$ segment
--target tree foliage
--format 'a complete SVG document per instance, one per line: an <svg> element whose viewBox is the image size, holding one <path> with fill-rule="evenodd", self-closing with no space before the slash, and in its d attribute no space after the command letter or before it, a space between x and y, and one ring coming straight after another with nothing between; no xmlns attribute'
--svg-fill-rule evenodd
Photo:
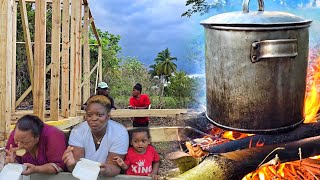
<svg viewBox="0 0 320 180"><path fill-rule="evenodd" d="M100 41L102 45L102 62L103 72L105 72L103 75L103 79L108 79L115 71L119 69L121 60L117 56L118 53L121 52L121 48L119 45L120 37L121 36L112 34L107 31L103 32L99 29L97 29L97 31L99 35ZM93 67L96 62L97 62L98 58L98 46L90 46L90 50L91 66ZM89 44L97 44L97 41L93 33L90 30L90 35Z"/></svg>
<svg viewBox="0 0 320 180"><path fill-rule="evenodd" d="M170 82L167 88L169 96L172 96L180 107L184 107L191 106L199 102L197 99L201 88L200 87L200 83L201 81L199 79L193 78L188 77L186 73L182 71L178 72L177 71L174 75L170 77Z"/></svg>
<svg viewBox="0 0 320 180"><path fill-rule="evenodd" d="M167 48L159 53L158 54L155 60L155 66L154 70L157 75L160 76L164 76L167 80L171 75L171 74L175 72L177 68L177 65L172 61L178 59L176 57L172 57L170 52L168 48Z"/></svg>
<svg viewBox="0 0 320 180"><path fill-rule="evenodd" d="M207 0L187 0L186 2L186 6L192 5L193 6L181 15L181 16L185 16L190 17L194 14L196 13L200 13L200 15L202 15L208 13L210 9L217 7L221 7L226 4L225 0L213 0L210 2L205 1Z"/></svg>
<svg viewBox="0 0 320 180"><path fill-rule="evenodd" d="M199 13L200 15L204 15L210 11L210 9L216 8L220 8L225 7L240 1L241 2L240 0L187 0L186 2L186 6L192 6L188 10L181 15L182 16L190 17L194 14ZM277 5L293 8L301 6L305 6L311 2L311 4L314 8L317 5L316 0L274 0L274 3L279 4Z"/></svg>

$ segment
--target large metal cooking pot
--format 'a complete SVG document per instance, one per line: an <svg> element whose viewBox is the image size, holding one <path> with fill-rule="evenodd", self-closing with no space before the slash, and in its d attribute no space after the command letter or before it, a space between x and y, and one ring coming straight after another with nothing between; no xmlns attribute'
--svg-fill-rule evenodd
<svg viewBox="0 0 320 180"><path fill-rule="evenodd" d="M289 13L264 11L264 0L259 0L259 10L254 12L249 12L249 0L243 0L243 12L232 12L217 15L203 21L200 23L205 27L206 45L206 72L207 106L207 116L214 124L223 128L245 132L260 133L279 132L293 128L300 124L303 120L303 111L306 81L306 72L307 68L309 35L308 28L311 24L311 20L306 20Z"/></svg>

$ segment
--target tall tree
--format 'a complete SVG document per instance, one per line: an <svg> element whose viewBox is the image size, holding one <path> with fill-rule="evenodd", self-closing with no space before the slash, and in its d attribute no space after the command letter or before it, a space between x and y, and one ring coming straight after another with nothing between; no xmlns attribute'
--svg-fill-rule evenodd
<svg viewBox="0 0 320 180"><path fill-rule="evenodd" d="M156 75L160 76L161 84L161 96L163 96L164 92L164 87L169 78L172 74L172 73L176 72L177 66L173 61L178 59L176 57L172 57L168 48L166 48L166 49L160 52L155 59L156 64L154 70L156 74Z"/></svg>
<svg viewBox="0 0 320 180"><path fill-rule="evenodd" d="M156 74L160 76L163 76L167 81L169 76L170 77L172 73L176 72L177 66L173 61L178 59L175 57L171 57L170 51L167 47L166 49L162 51L159 53L158 54L155 60L156 64L155 69Z"/></svg>

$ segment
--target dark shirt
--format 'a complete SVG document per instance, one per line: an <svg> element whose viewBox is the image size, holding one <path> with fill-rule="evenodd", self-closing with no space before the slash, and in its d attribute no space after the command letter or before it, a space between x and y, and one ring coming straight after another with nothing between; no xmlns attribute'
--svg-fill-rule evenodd
<svg viewBox="0 0 320 180"><path fill-rule="evenodd" d="M111 109L117 109L114 104L114 99L109 95L105 96L110 100L111 104Z"/></svg>

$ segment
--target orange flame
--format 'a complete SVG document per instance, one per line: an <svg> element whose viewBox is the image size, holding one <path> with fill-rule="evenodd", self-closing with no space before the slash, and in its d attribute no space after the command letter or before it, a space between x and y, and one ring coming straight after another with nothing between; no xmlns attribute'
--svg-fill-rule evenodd
<svg viewBox="0 0 320 180"><path fill-rule="evenodd" d="M233 131L228 131L224 132L225 133L221 136L224 138L232 140L236 140L235 139L233 136Z"/></svg>
<svg viewBox="0 0 320 180"><path fill-rule="evenodd" d="M262 167L253 172L246 175L242 180L247 180L260 179L258 180L267 179L304 179L307 177L311 177L311 179L318 179L320 176L320 169L319 167L320 161L316 163L312 164L312 162L303 162L301 165L301 160L293 162L286 163L282 163L278 166L279 165L269 165L266 167ZM314 58L315 62L309 65L308 69L307 82L306 94L304 104L304 119L305 117L304 123L316 122L317 118L317 114L320 108L320 57ZM320 160L320 156L314 156L309 158L312 159ZM250 141L249 148L253 143ZM258 146L259 142L255 145Z"/></svg>
<svg viewBox="0 0 320 180"><path fill-rule="evenodd" d="M244 138L249 136L253 136L255 134L249 134L243 133L232 131L225 131L222 136L222 137L226 139L233 140Z"/></svg>
<svg viewBox="0 0 320 180"><path fill-rule="evenodd" d="M307 76L311 76L309 80L311 81L311 89L308 93L308 89L307 89L304 106L304 116L305 118L304 123L316 122L315 121L317 120L315 118L320 107L320 97L318 87L319 89L320 79L320 57L318 57L315 63L315 67L310 67L309 66L308 71L312 71L313 70L315 72L308 72L309 75Z"/></svg>

